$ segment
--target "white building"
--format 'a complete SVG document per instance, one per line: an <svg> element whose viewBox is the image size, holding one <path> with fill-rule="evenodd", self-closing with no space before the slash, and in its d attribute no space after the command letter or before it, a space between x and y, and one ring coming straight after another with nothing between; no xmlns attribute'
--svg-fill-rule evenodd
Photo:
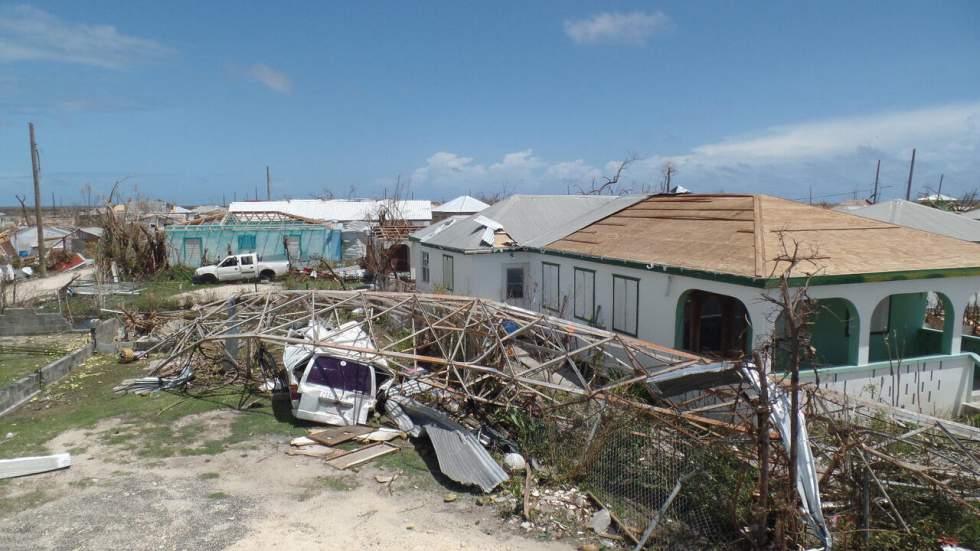
<svg viewBox="0 0 980 551"><path fill-rule="evenodd" d="M622 198L568 197L568 202L582 201L576 214L556 197L515 196L471 217L451 219L416 233L412 239L418 289L441 290L516 303L530 309L585 322L664 345L711 356L738 357L768 342L779 326L777 308L766 298L776 298L787 252L798 245L802 255L813 257L799 265L790 284L794 292L805 285L819 306L812 330L813 367L819 367L820 384L934 415L958 414L962 404L973 400L973 374L980 337L963 333L964 315L971 297L980 287L980 245L896 225L760 195L627 196ZM937 297L943 312L928 309L930 295ZM549 227L529 232L527 225L542 222Z"/></svg>
<svg viewBox="0 0 980 551"><path fill-rule="evenodd" d="M477 213L491 206L486 203L468 195L463 195L432 209L432 222L437 222L453 216L465 216Z"/></svg>
<svg viewBox="0 0 980 551"><path fill-rule="evenodd" d="M244 201L232 202L228 208L228 213L249 212L275 212L317 221L347 222L376 220L380 212L385 208L391 209L401 219L410 225L422 227L432 222L432 211L431 200L401 200L397 201L375 200L341 200L295 199L293 200L263 201Z"/></svg>

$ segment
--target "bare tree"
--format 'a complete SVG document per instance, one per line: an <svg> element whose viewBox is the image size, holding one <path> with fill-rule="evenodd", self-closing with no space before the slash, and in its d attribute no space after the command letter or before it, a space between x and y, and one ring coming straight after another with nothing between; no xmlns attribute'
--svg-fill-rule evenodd
<svg viewBox="0 0 980 551"><path fill-rule="evenodd" d="M798 476L797 462L799 454L799 396L800 384L799 377L801 365L812 364L814 350L811 344L811 329L819 304L808 296L808 289L811 278L820 271L819 261L829 257L821 256L816 249L802 250L801 243L795 240L788 244L785 232L778 231L780 252L776 257L770 277L779 276L779 289L776 296L763 295L763 299L775 305L778 313L769 352L771 358L783 362L783 368L789 371L790 381L790 406L791 432L789 459L789 480L783 513L789 522L796 518L796 503L797 499L795 482Z"/></svg>
<svg viewBox="0 0 980 551"><path fill-rule="evenodd" d="M601 176L601 184L598 178L594 178L591 184L591 188L587 190L580 186L578 188L581 195L602 195L607 193L614 195L622 193L624 190L618 187L622 176L628 167L638 159L637 154L630 154L620 162L612 177Z"/></svg>
<svg viewBox="0 0 980 551"><path fill-rule="evenodd" d="M18 194L15 194L16 199L17 199L21 206L21 214L23 219L26 226L30 226L30 219L28 214L28 210L26 204L26 196Z"/></svg>

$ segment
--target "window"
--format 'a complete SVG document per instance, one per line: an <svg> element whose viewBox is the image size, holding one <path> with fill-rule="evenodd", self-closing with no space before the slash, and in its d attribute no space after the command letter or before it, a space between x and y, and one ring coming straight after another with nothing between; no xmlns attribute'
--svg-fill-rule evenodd
<svg viewBox="0 0 980 551"><path fill-rule="evenodd" d="M574 268L574 317L584 321L593 322L595 315L595 271L578 268Z"/></svg>
<svg viewBox="0 0 980 551"><path fill-rule="evenodd" d="M613 330L633 336L637 336L638 316L638 291L639 279L617 275L613 275L613 317L612 324Z"/></svg>
<svg viewBox="0 0 980 551"><path fill-rule="evenodd" d="M241 265L246 266L251 266L253 263L253 257L250 255L246 255L241 258Z"/></svg>
<svg viewBox="0 0 980 551"><path fill-rule="evenodd" d="M254 251L256 247L256 235L252 234L246 234L237 236L238 252L246 251Z"/></svg>
<svg viewBox="0 0 980 551"><path fill-rule="evenodd" d="M507 267L506 272L505 289L506 293L505 295L506 299L524 299L524 267Z"/></svg>
<svg viewBox="0 0 980 551"><path fill-rule="evenodd" d="M890 315L891 297L889 296L878 304L873 312L870 325L870 332L873 334L883 334L889 332L890 322Z"/></svg>
<svg viewBox="0 0 980 551"><path fill-rule="evenodd" d="M237 257L231 256L222 261L219 267L232 267L238 265L238 261Z"/></svg>
<svg viewBox="0 0 980 551"><path fill-rule="evenodd" d="M553 312L558 312L560 308L560 291L559 287L560 281L560 268L558 264L548 263L546 262L542 264L542 307Z"/></svg>
<svg viewBox="0 0 980 551"><path fill-rule="evenodd" d="M443 255L443 276L442 283L446 290L450 291L454 291L454 257L447 255Z"/></svg>
<svg viewBox="0 0 980 551"><path fill-rule="evenodd" d="M346 360L324 356L315 359L307 377L306 383L320 385L338 390L367 393L371 393L371 368L367 366Z"/></svg>
<svg viewBox="0 0 980 551"><path fill-rule="evenodd" d="M430 275L429 252L421 252L421 281L428 283L430 280Z"/></svg>

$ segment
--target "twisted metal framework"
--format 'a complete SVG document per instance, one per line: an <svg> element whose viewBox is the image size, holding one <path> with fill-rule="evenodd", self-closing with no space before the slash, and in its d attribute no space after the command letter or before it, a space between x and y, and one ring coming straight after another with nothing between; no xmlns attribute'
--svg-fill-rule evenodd
<svg viewBox="0 0 980 551"><path fill-rule="evenodd" d="M540 460L549 461L566 477L588 487L606 506L619 513L622 535L636 542L651 518L659 519L651 539L663 548L684 548L692 542L720 548L754 537L747 532L758 497L751 495L760 473L760 426L768 433L768 475L771 494L795 495L797 484L789 482L788 460L780 434L764 418L769 409L740 375L740 364L719 363L637 339L504 304L471 297L356 291L272 291L245 294L200 306L195 315L175 314L152 331L163 339L154 350L165 355L154 363L153 373L165 381L194 385L221 381L256 389L277 376L278 362L269 361L278 347L293 343L350 350L385 358L396 383L417 382L432 390L421 398L468 426L497 433ZM849 527L912 534L919 503L951 503L974 515L980 494L980 429L917 415L809 387L802 398L820 490L832 532ZM316 322L337 326L356 319L375 342L376 350L304 340L294 332ZM799 523L778 521L799 511L792 498L772 501L769 534L812 546L815 534Z"/></svg>

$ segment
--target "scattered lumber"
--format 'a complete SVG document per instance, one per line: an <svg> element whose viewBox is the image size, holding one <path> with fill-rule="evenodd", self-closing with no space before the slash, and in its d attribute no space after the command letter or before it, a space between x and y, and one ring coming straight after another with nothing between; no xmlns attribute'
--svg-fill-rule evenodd
<svg viewBox="0 0 980 551"><path fill-rule="evenodd" d="M342 470L362 464L387 454L398 452L401 449L385 442L378 443L368 445L335 458L327 460L327 463L336 468Z"/></svg>

